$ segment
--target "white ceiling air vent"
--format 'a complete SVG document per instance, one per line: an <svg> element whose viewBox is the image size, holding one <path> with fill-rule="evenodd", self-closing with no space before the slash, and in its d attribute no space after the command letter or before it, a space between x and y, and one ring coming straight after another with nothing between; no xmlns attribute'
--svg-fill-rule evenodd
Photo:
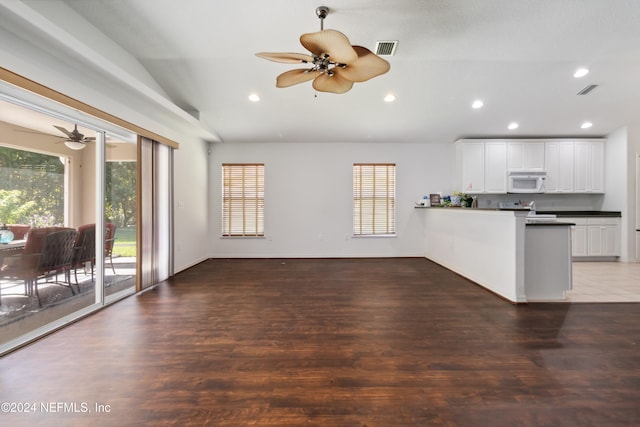
<svg viewBox="0 0 640 427"><path fill-rule="evenodd" d="M590 84L586 86L581 90L576 94L578 95L585 95L589 93L599 85L596 84Z"/></svg>
<svg viewBox="0 0 640 427"><path fill-rule="evenodd" d="M397 47L398 41L377 41L375 51L376 55L383 56L393 56Z"/></svg>

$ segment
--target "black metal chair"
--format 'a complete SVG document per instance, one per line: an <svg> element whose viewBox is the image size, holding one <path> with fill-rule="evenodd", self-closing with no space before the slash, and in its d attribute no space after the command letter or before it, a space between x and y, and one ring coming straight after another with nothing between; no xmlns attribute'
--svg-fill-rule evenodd
<svg viewBox="0 0 640 427"><path fill-rule="evenodd" d="M86 268L87 263L90 263L92 282L93 280L94 274L96 238L96 228L95 224L89 224L78 227L78 237L76 241L71 267L74 271L75 283L79 290L79 285L77 273L78 268Z"/></svg>
<svg viewBox="0 0 640 427"><path fill-rule="evenodd" d="M37 277L34 283L35 291L40 307L42 305L38 289L38 278L45 277L55 273L55 280L45 283L61 285L69 287L73 296L75 293L70 278L70 272L74 254L75 245L79 232L71 229L51 233L46 236L44 242L37 266ZM63 281L58 280L58 273L63 273L64 277Z"/></svg>

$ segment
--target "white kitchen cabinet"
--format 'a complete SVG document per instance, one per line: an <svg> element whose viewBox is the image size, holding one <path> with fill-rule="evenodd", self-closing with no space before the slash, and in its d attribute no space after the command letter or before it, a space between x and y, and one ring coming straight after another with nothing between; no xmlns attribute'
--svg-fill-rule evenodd
<svg viewBox="0 0 640 427"><path fill-rule="evenodd" d="M620 218L616 217L585 217L581 218L561 218L564 220L577 224L572 227L572 257L613 257L620 256Z"/></svg>
<svg viewBox="0 0 640 427"><path fill-rule="evenodd" d="M507 141L507 169L510 171L545 171L545 146L543 141Z"/></svg>
<svg viewBox="0 0 640 427"><path fill-rule="evenodd" d="M581 193L600 193L604 192L604 141L574 141L574 192Z"/></svg>
<svg viewBox="0 0 640 427"><path fill-rule="evenodd" d="M462 191L468 193L480 193L484 192L484 172L485 168L484 161L484 143L480 142L462 142L457 144L458 165L461 176L461 185Z"/></svg>
<svg viewBox="0 0 640 427"><path fill-rule="evenodd" d="M574 141L550 141L545 143L545 168L547 173L546 182L546 193L570 193L574 191Z"/></svg>
<svg viewBox="0 0 640 427"><path fill-rule="evenodd" d="M588 239L588 256L620 256L620 218L609 218L593 217L587 219Z"/></svg>
<svg viewBox="0 0 640 427"><path fill-rule="evenodd" d="M485 142L485 193L506 193L507 189L507 144L504 142Z"/></svg>
<svg viewBox="0 0 640 427"><path fill-rule="evenodd" d="M507 171L546 171L546 193L604 193L604 139L574 139L524 140L478 140L464 139L456 142L457 167L455 188L463 192L476 194L489 193L503 194L507 192Z"/></svg>
<svg viewBox="0 0 640 427"><path fill-rule="evenodd" d="M563 220L577 224L574 226L572 226L571 234L572 248L572 256L576 257L581 256L587 256L588 252L587 247L587 222L586 218L563 218Z"/></svg>
<svg viewBox="0 0 640 427"><path fill-rule="evenodd" d="M489 193L506 193L507 186L506 163L506 142L502 141L477 141L461 140L456 143L457 166L458 170L457 175L459 178L456 186L466 193L474 194Z"/></svg>

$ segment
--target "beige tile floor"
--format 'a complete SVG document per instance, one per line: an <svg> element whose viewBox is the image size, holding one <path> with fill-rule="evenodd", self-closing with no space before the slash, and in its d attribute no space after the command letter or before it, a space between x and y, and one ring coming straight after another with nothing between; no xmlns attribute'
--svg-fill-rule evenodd
<svg viewBox="0 0 640 427"><path fill-rule="evenodd" d="M573 262L573 289L567 292L565 301L574 302L640 302L640 263L604 262Z"/></svg>

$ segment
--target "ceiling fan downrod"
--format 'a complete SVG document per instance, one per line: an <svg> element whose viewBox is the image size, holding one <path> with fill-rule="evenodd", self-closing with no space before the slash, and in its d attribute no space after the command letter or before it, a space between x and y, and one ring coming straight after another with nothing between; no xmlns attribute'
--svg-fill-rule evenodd
<svg viewBox="0 0 640 427"><path fill-rule="evenodd" d="M329 12L329 8L325 6L321 6L316 8L316 14L321 21L321 25L320 28L322 32L324 30L323 25L324 20L328 14Z"/></svg>
<svg viewBox="0 0 640 427"><path fill-rule="evenodd" d="M334 62L329 59L329 55L325 53L324 55L320 56L314 56L314 62L313 60L314 67L310 71L320 71L321 73L325 73L330 77L334 75L333 67L345 68L347 64L338 63ZM324 29L324 20L329 12L329 8L325 6L321 6L316 8L316 14L320 20L321 24L320 28L322 32Z"/></svg>

